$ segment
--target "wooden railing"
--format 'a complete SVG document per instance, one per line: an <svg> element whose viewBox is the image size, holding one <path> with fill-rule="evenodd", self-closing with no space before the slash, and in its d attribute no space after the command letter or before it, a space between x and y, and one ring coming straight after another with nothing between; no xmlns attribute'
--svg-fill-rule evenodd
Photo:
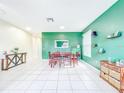
<svg viewBox="0 0 124 93"><path fill-rule="evenodd" d="M2 71L3 70L7 70L21 64L26 63L26 57L27 53L23 52L25 53L21 53L9 54L5 55L5 59L2 59L1 66Z"/></svg>

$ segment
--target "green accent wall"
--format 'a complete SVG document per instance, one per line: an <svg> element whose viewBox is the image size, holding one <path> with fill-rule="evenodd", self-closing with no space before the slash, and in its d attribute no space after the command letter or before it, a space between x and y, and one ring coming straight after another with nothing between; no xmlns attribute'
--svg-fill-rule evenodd
<svg viewBox="0 0 124 93"><path fill-rule="evenodd" d="M73 50L71 49L76 47L76 45L80 45L82 48L81 43L82 42L81 39L82 41L81 37L82 33L80 32L43 32L42 35L42 58L44 59L48 59L48 53L49 51L54 52L56 51L69 52ZM69 48L55 48L54 44L55 40L69 40ZM81 50L82 49L78 50L81 51Z"/></svg>
<svg viewBox="0 0 124 93"><path fill-rule="evenodd" d="M110 59L114 61L120 59L124 59L124 0L120 0L115 4L102 15L92 23L86 28L82 31L85 32L86 32L91 29L92 30L97 31L98 35L99 36L93 37L92 38L92 44L96 43L97 45L98 43L98 47L93 48L92 46L92 56L91 58L84 56L83 57L83 58L86 62L99 69L100 65L100 60L106 60ZM122 32L122 36L117 38L109 39L107 39L107 36L117 31L121 31ZM106 52L103 54L99 54L98 52L99 48L104 48Z"/></svg>

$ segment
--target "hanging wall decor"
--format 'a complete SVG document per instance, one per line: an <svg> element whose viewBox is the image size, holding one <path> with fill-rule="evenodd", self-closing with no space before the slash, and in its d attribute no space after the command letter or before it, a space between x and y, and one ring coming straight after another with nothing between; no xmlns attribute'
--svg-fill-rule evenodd
<svg viewBox="0 0 124 93"><path fill-rule="evenodd" d="M98 43L97 45L96 43L92 45L93 48L98 47Z"/></svg>
<svg viewBox="0 0 124 93"><path fill-rule="evenodd" d="M98 35L96 31L92 31L92 36L94 36L94 37Z"/></svg>
<svg viewBox="0 0 124 93"><path fill-rule="evenodd" d="M55 40L54 43L55 48L69 48L69 40Z"/></svg>
<svg viewBox="0 0 124 93"><path fill-rule="evenodd" d="M104 48L99 48L98 53L100 54L104 54L106 52Z"/></svg>

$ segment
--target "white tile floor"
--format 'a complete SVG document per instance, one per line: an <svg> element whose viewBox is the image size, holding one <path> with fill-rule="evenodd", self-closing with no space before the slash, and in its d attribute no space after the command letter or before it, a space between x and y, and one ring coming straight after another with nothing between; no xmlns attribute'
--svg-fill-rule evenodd
<svg viewBox="0 0 124 93"><path fill-rule="evenodd" d="M28 63L20 65L17 67L10 69L7 71L0 71L0 93L119 93L117 90L110 86L110 85L100 78L99 77L99 71L97 70L93 67L83 62L82 63L78 63L80 64L74 68L57 68L59 67L51 68L49 67L46 61L44 61L42 62Z"/></svg>

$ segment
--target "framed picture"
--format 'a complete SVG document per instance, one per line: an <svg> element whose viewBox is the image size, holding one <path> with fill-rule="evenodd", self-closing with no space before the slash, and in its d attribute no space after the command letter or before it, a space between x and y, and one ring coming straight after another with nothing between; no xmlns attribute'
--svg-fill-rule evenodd
<svg viewBox="0 0 124 93"><path fill-rule="evenodd" d="M55 46L55 48L69 48L69 41L67 40L55 40L54 44Z"/></svg>

